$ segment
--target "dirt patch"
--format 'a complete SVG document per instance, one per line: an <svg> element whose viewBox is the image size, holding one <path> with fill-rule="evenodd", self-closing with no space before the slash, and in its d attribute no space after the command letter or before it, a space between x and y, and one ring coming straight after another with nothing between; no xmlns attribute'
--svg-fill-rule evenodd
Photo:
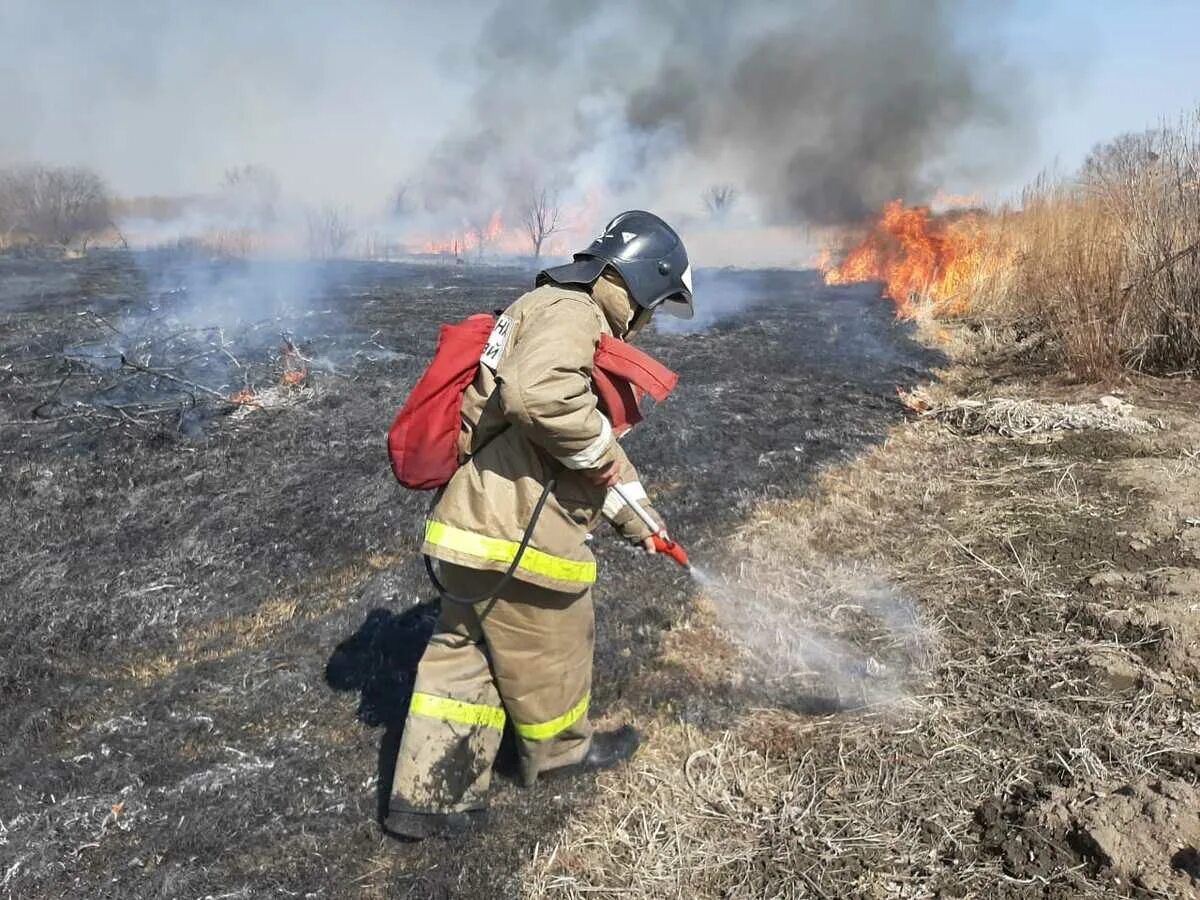
<svg viewBox="0 0 1200 900"><path fill-rule="evenodd" d="M1080 853L1096 862L1112 879L1160 896L1200 897L1200 878L1195 871L1193 857L1200 842L1200 791L1195 784L1158 779L1143 780L1111 789L1100 785L1085 789L1054 789L1039 811L1039 817L1047 828L1066 834Z"/></svg>
<svg viewBox="0 0 1200 900"><path fill-rule="evenodd" d="M1038 798L1036 789L1020 784L1006 797L989 799L980 806L975 815L980 848L1001 858L1004 871L1010 878L1049 883L1060 873L1078 866L1078 852L1067 843L1065 829L1056 830L1042 827L1036 817Z"/></svg>

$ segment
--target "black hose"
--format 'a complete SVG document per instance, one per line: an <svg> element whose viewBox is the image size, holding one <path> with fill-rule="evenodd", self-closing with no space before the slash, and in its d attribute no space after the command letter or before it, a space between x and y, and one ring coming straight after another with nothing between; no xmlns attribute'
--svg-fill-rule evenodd
<svg viewBox="0 0 1200 900"><path fill-rule="evenodd" d="M556 484L556 479L551 478L547 483L536 505L513 560L494 588L482 595L474 598L463 597L450 593L439 580L434 569L432 557L424 555L425 565L430 581L442 600L464 605L472 605L495 600L513 579L525 552L529 544L543 508Z"/></svg>

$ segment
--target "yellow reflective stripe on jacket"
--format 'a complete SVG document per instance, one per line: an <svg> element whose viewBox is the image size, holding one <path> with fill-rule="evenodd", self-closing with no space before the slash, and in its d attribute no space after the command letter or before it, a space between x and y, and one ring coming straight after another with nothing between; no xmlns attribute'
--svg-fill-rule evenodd
<svg viewBox="0 0 1200 900"><path fill-rule="evenodd" d="M487 727L502 730L507 716L503 708L460 701L421 692L414 692L410 706L410 712L432 718L460 724Z"/></svg>
<svg viewBox="0 0 1200 900"><path fill-rule="evenodd" d="M554 737L576 723L586 713L589 704L590 694L585 694L581 701L566 713L556 718L543 723L531 724L514 723L515 729L519 736L525 739L535 741L543 741Z"/></svg>
<svg viewBox="0 0 1200 900"><path fill-rule="evenodd" d="M492 561L511 564L519 549L519 543L483 535L450 526L430 519L426 525L425 540L435 546ZM596 580L596 562L574 561L552 555L536 549L531 546L526 548L517 569L562 581L591 584Z"/></svg>

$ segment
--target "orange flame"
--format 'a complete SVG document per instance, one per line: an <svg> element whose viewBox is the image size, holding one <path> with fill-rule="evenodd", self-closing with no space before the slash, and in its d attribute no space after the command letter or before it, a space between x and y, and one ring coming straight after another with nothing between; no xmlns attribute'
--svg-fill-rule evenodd
<svg viewBox="0 0 1200 900"><path fill-rule="evenodd" d="M462 228L444 235L420 237L409 243L409 248L419 253L464 259L472 255L495 254L511 256L523 256L532 253L532 242L524 223L508 224L500 209L494 209L485 223L464 223ZM542 255L548 257L567 256L575 245L589 243L596 223L599 198L590 191L577 206L561 207L555 231L546 238L542 246Z"/></svg>
<svg viewBox="0 0 1200 900"><path fill-rule="evenodd" d="M988 243L978 216L971 213L954 218L932 215L927 207L907 207L898 199L885 206L879 219L864 238L836 265L832 265L830 255L823 253L818 265L828 285L836 285L872 281L884 282L883 295L893 300L901 317L913 317L921 304L929 304L938 315L953 315L965 311L969 300L967 293L973 279L985 264Z"/></svg>
<svg viewBox="0 0 1200 900"><path fill-rule="evenodd" d="M509 254L525 252L528 239L520 229L510 227L505 224L500 209L495 209L486 221L473 225L465 225L463 229L444 236L420 239L415 242L417 252L438 255L451 255L461 258L473 253L481 253L486 250Z"/></svg>
<svg viewBox="0 0 1200 900"><path fill-rule="evenodd" d="M292 369L283 372L280 381L281 384L289 386L298 386L304 383L308 375L307 369Z"/></svg>
<svg viewBox="0 0 1200 900"><path fill-rule="evenodd" d="M228 398L231 403L238 405L256 405L258 401L255 394L251 388L245 388L240 391L232 395Z"/></svg>

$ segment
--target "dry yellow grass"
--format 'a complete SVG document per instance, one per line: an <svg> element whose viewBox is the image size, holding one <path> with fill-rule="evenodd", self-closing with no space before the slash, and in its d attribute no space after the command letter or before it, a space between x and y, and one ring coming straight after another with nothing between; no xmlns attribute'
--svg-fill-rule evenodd
<svg viewBox="0 0 1200 900"><path fill-rule="evenodd" d="M963 438L927 420L897 428L885 445L825 474L812 498L763 504L732 541L745 564L738 580L755 616L790 600L792 617L833 629L840 619L829 610L847 573L882 578L919 600L922 641L890 694L830 714L792 713L764 699L725 732L688 726L665 715L649 727L645 749L632 767L602 777L598 801L532 860L524 876L527 897L616 896L670 898L1029 896L1116 897L1123 892L1067 845L1059 811L1081 809L1094 792L1111 792L1147 776L1163 777L1162 763L1190 752L1200 718L1180 712L1173 698L1181 671L1144 662L1147 635L1079 627L1081 615L1100 623L1127 600L1077 592L1081 580L1105 567L1114 523L1131 528L1154 511L1130 506L1128 493L1103 487L1107 468L1090 450L997 436ZM980 809L1026 791L1030 799L999 826L1020 851L1008 857L981 837ZM709 667L698 640L684 633L666 644L668 657L685 657L707 682L729 669L725 642ZM1159 484L1167 485L1192 459L1160 443ZM1165 858L1147 862L1149 876L1169 885L1176 876ZM702 607L688 629L711 635L713 616ZM1142 686L1123 695L1106 686L1114 676ZM1055 783L1053 804L1036 792ZM1175 440L1161 436L1119 438L1139 442Z"/></svg>
<svg viewBox="0 0 1200 900"><path fill-rule="evenodd" d="M980 219L980 238L990 262L976 267L963 289L970 294L969 316L999 323L1022 317L1040 320L1058 340L1065 361L1080 377L1097 378L1123 367L1160 374L1195 369L1200 362L1200 163L1200 109L1176 123L1119 138L1095 149L1078 173L1068 177L1043 176L1025 190L1020 206Z"/></svg>

